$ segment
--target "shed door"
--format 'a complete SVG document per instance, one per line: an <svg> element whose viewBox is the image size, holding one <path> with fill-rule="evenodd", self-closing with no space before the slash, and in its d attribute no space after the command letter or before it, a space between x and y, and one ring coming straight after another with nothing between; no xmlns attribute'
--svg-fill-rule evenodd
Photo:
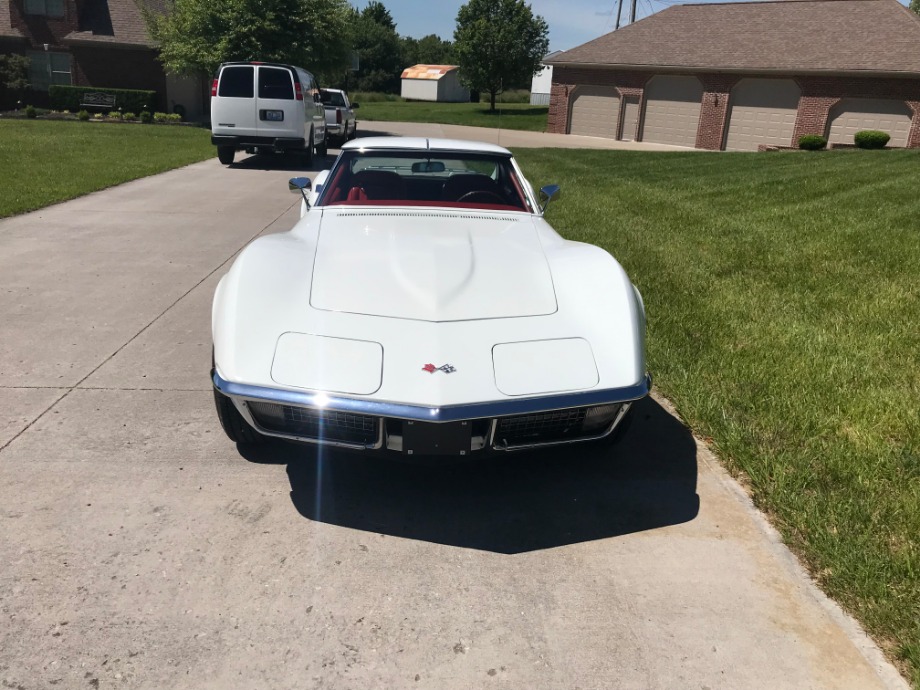
<svg viewBox="0 0 920 690"><path fill-rule="evenodd" d="M904 101L875 99L843 99L831 109L829 116L829 132L828 139L830 143L854 144L854 134L861 130L872 129L887 132L891 137L888 147L906 147L911 124L912 114Z"/></svg>
<svg viewBox="0 0 920 690"><path fill-rule="evenodd" d="M757 150L758 145L791 146L798 109L800 90L795 81L788 79L761 79L747 78L741 80L733 87L730 98L730 108L728 129L725 141L725 149L734 151Z"/></svg>
<svg viewBox="0 0 920 690"><path fill-rule="evenodd" d="M639 98L636 96L626 96L623 102L623 120L621 130L621 139L624 141L634 141L636 136L639 116Z"/></svg>
<svg viewBox="0 0 920 690"><path fill-rule="evenodd" d="M645 89L646 104L641 141L691 147L695 146L699 122L703 90L702 85L695 76L655 76L648 83Z"/></svg>
<svg viewBox="0 0 920 690"><path fill-rule="evenodd" d="M571 115L570 133L575 134L600 137L615 138L619 106L619 97L614 87L600 86L577 86L573 97Z"/></svg>

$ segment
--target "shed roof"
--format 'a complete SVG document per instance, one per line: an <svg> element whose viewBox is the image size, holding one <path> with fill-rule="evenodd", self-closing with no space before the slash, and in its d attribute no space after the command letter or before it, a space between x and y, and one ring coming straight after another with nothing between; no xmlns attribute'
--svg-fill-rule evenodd
<svg viewBox="0 0 920 690"><path fill-rule="evenodd" d="M404 70L401 75L401 79L419 79L438 80L450 72L458 69L458 66L448 65L437 65L417 64Z"/></svg>
<svg viewBox="0 0 920 690"><path fill-rule="evenodd" d="M667 67L726 71L829 72L856 72L920 74L920 18L895 0L779 0L775 1L696 4L674 6L551 58L546 64L636 67Z"/></svg>

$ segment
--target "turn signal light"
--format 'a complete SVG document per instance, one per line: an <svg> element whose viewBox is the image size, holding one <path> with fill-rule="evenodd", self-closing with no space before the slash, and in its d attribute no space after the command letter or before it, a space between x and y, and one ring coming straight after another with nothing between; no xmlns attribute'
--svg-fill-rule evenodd
<svg viewBox="0 0 920 690"><path fill-rule="evenodd" d="M211 90L211 97L215 97L217 96L218 86L218 80L219 79L215 78L212 83Z"/></svg>
<svg viewBox="0 0 920 690"><path fill-rule="evenodd" d="M304 100L301 83L296 81L294 85L295 87L295 94L296 100L300 101Z"/></svg>

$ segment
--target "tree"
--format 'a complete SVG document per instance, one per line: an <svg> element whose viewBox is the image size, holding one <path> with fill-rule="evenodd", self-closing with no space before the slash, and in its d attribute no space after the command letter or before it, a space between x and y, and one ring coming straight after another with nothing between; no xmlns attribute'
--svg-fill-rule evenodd
<svg viewBox="0 0 920 690"><path fill-rule="evenodd" d="M911 0L909 8L920 16L920 0Z"/></svg>
<svg viewBox="0 0 920 690"><path fill-rule="evenodd" d="M434 34L429 34L420 39L409 37L401 37L402 64L406 67L416 64L452 64L452 43Z"/></svg>
<svg viewBox="0 0 920 690"><path fill-rule="evenodd" d="M348 19L349 7L346 0L221 0L169 0L165 14L159 14L142 5L150 34L159 45L161 61L168 72L179 74L214 73L222 62L255 60L293 64L305 67L316 74L324 75L341 71L346 62L349 45Z"/></svg>
<svg viewBox="0 0 920 690"><path fill-rule="evenodd" d="M353 46L359 60L359 69L356 81L357 89L363 91L397 92L399 88L399 78L403 68L401 43L389 11L379 2L371 2L360 12L352 10L350 22L352 28Z"/></svg>
<svg viewBox="0 0 920 690"><path fill-rule="evenodd" d="M29 85L29 60L26 56L11 54L9 55L0 55L0 84L4 88L0 92L0 107L10 107L15 104L16 99L21 97Z"/></svg>
<svg viewBox="0 0 920 690"><path fill-rule="evenodd" d="M506 86L519 85L528 82L539 68L542 59L548 50L548 26L543 18L534 14L524 0L469 0L458 12L456 29L454 33L454 57L460 68L460 76L464 83L472 89L490 92L490 110L495 111L496 94Z"/></svg>

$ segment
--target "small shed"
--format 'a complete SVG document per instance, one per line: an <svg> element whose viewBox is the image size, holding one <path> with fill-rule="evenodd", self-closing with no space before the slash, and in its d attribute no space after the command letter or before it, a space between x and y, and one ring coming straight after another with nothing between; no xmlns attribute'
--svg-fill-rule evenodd
<svg viewBox="0 0 920 690"><path fill-rule="evenodd" d="M469 102L471 92L460 84L459 67L450 65L430 65L420 64L408 68L403 71L401 77L402 82L401 94L404 99L444 102Z"/></svg>
<svg viewBox="0 0 920 690"><path fill-rule="evenodd" d="M553 69L552 65L541 64L541 69L534 74L531 87L530 102L531 105L549 105L552 83ZM559 56L564 51L554 51L544 57L544 62Z"/></svg>

